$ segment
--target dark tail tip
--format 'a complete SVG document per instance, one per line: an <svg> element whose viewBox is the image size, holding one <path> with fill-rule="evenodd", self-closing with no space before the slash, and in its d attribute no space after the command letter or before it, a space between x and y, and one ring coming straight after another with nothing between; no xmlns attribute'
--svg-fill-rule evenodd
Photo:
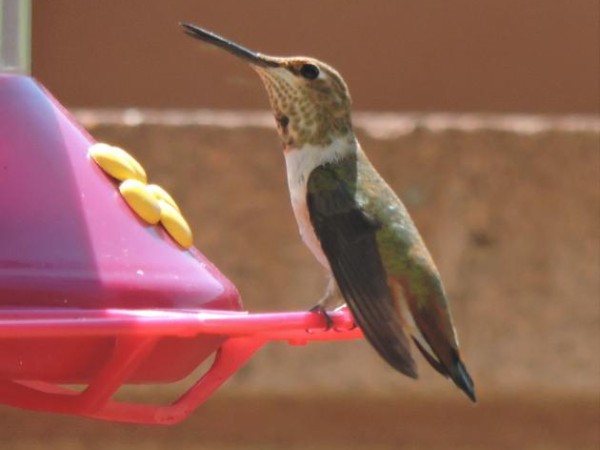
<svg viewBox="0 0 600 450"><path fill-rule="evenodd" d="M454 370L451 372L451 377L456 386L460 388L469 398L472 402L477 403L474 384L472 379L469 374L465 366L459 358L455 364Z"/></svg>

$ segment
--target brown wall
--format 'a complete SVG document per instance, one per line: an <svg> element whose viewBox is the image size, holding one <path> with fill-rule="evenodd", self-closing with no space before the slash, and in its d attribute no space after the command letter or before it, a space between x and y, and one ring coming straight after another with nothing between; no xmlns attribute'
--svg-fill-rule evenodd
<svg viewBox="0 0 600 450"><path fill-rule="evenodd" d="M488 1L458 0L402 1L270 0L238 1L130 0L119 2L55 0L34 2L33 73L67 106L113 107L134 106L157 107L266 108L266 98L255 75L242 64L185 37L176 26L179 21L193 21L265 53L314 55L331 63L343 73L349 84L358 110L474 111L564 113L598 113L600 68L599 7L598 0L504 0Z"/></svg>
<svg viewBox="0 0 600 450"><path fill-rule="evenodd" d="M505 117L481 123L477 118L401 117L372 118L356 115L356 129L373 162L407 204L438 265L451 298L464 355L477 386L480 402L474 407L452 384L438 375L417 355L421 378L415 382L388 368L364 341L289 346L285 343L270 343L188 420L176 427L124 426L0 407L0 448L14 450L147 449L266 450L272 449L309 450L476 450L536 449L541 450L598 450L600 446L600 404L598 400L600 321L600 215L600 153L597 146L600 121L538 120ZM248 311L308 309L322 293L325 281L321 268L301 242L290 208L283 159L270 114L205 114L203 126L199 116L158 113L137 116L88 112L77 116L98 140L118 144L131 151L145 167L151 180L164 186L174 196L193 228L196 245L238 285ZM183 387L150 385L129 390L148 402L165 402Z"/></svg>
<svg viewBox="0 0 600 450"><path fill-rule="evenodd" d="M370 123L360 116L355 119L359 137L370 158L409 208L442 274L453 307L464 353L482 398L513 393L585 396L597 387L600 365L596 344L600 335L600 233L599 203L600 155L598 148L599 121L589 125L542 122L536 132L528 132L525 121L513 120L513 126L497 121L481 127L474 121L466 128L455 122L436 130L434 117L424 118L400 135L377 133L377 118ZM256 126L240 117L240 127L224 128L229 120L218 114L212 118L215 126L190 125L174 126L168 115L142 116L138 125L126 125L122 119L111 124L94 114L83 121L98 140L114 143L132 151L144 165L151 179L173 194L193 228L197 246L238 286L248 311L306 309L321 297L326 281L322 269L300 240L290 207L283 160L273 125ZM388 368L364 341L335 345L312 345L300 348L273 344L262 350L229 385L231 389L269 394L307 392L403 395L409 394L464 400L454 388L420 361L422 379L417 384ZM394 129L401 130L402 118L397 117Z"/></svg>

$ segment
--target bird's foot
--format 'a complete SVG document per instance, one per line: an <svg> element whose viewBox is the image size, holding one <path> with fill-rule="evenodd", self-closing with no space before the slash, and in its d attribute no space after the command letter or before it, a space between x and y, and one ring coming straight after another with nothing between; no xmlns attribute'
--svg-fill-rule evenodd
<svg viewBox="0 0 600 450"><path fill-rule="evenodd" d="M332 328L333 328L334 323L324 306L320 303L317 304L308 310L311 312L314 312L319 314L322 315L325 320L326 324L326 329L324 330L328 331Z"/></svg>
<svg viewBox="0 0 600 450"><path fill-rule="evenodd" d="M335 312L344 312L349 311L349 306L348 308L347 304L344 304L334 309ZM352 324L348 330L353 330L358 327L358 326L351 313L350 312L350 316L352 319Z"/></svg>

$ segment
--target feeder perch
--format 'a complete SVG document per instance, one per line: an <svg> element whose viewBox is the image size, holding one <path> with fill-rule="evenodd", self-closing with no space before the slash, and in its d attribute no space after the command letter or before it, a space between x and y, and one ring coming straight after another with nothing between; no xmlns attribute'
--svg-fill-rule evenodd
<svg viewBox="0 0 600 450"><path fill-rule="evenodd" d="M26 0L1 1L0 82L0 226L0 403L33 410L77 415L112 421L152 424L169 424L181 421L208 398L262 346L273 339L293 344L363 337L347 310L332 312L333 327L328 330L322 315L308 312L250 313L244 311L238 292L232 283L193 246L186 250L176 243L162 227L147 223L132 211L119 193L118 183L107 176L87 153L95 141L39 83L27 75L30 7ZM183 379L214 354L212 367L172 404L160 405L118 402L112 398L122 385L170 383ZM82 391L71 388L73 384L85 386Z"/></svg>

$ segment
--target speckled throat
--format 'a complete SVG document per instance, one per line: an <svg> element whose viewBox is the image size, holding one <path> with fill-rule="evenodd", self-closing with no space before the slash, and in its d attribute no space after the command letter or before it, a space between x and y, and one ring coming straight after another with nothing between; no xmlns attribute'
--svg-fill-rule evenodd
<svg viewBox="0 0 600 450"><path fill-rule="evenodd" d="M335 71L320 63L319 68L327 73L327 78L307 81L298 78L295 74L294 66L302 61L285 60L280 68L275 69L269 68L255 67L266 88L277 124L278 131L285 149L299 149L305 146L327 148L334 140L347 138L351 143L354 139L352 128L350 109L350 99L346 86Z"/></svg>

